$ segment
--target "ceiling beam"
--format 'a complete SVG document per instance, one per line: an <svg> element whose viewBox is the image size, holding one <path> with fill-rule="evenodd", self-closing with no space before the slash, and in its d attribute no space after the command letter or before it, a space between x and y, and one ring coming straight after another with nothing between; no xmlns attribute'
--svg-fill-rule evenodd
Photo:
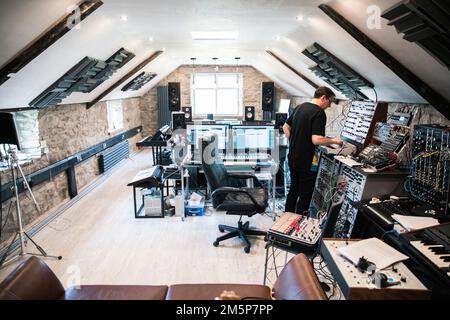
<svg viewBox="0 0 450 320"><path fill-rule="evenodd" d="M97 97L92 101L88 103L87 104L87 109L91 108L94 105L115 89L125 82L132 76L164 52L160 50L155 52L151 55L151 56L144 60L144 61L134 68L119 80L106 90Z"/></svg>
<svg viewBox="0 0 450 320"><path fill-rule="evenodd" d="M322 4L318 7L336 23L362 45L408 85L432 105L443 115L448 119L450 119L450 102L424 82L381 47L372 40L365 34L357 28L350 22L328 5Z"/></svg>
<svg viewBox="0 0 450 320"><path fill-rule="evenodd" d="M61 18L47 31L29 44L7 63L0 68L0 85L10 79L10 75L17 73L24 67L33 60L87 17L101 6L103 2L99 0L86 0L79 4L77 9ZM79 13L79 17L75 16Z"/></svg>
<svg viewBox="0 0 450 320"><path fill-rule="evenodd" d="M317 89L319 86L311 80L295 69L270 50L266 50L266 54L267 53L277 60L282 64L289 69L306 82L310 85L315 89Z"/></svg>

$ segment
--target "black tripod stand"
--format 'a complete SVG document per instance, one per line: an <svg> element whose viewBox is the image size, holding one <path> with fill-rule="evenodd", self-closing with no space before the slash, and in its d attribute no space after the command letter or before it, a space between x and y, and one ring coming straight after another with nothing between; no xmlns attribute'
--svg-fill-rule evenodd
<svg viewBox="0 0 450 320"><path fill-rule="evenodd" d="M8 264L14 260L18 258L27 254L32 255L38 255L46 257L54 258L59 260L62 259L62 256L50 256L24 231L22 223L22 219L18 188L17 183L18 173L14 170L16 169L19 171L22 177L25 188L29 191L31 197L39 213L40 212L40 208L33 194L26 178L23 173L22 168L21 168L15 151L10 148L6 154L6 159L11 170L13 179L15 199L16 199L16 212L18 225L18 229L15 235L0 260L0 268L4 265ZM16 239L19 235L20 243L20 254L8 260L6 258L10 252L11 249ZM35 246L40 253L41 254L27 253L25 249L25 245L26 239L30 240Z"/></svg>

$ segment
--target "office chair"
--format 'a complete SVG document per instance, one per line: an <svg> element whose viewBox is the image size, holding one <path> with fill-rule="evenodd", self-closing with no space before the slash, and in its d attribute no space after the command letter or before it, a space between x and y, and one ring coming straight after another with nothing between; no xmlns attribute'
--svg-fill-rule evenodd
<svg viewBox="0 0 450 320"><path fill-rule="evenodd" d="M268 205L268 193L255 176L251 174L236 174L227 172L227 171L217 151L217 146L218 138L214 133L210 133L203 136L202 141L202 166L208 185L210 189L213 207L220 211L226 211L226 214L240 216L237 227L222 225L218 226L220 232L228 231L228 233L218 238L214 241L213 245L217 247L221 241L232 238L238 237L245 243L244 252L249 254L250 250L250 243L247 236L251 235L256 236L265 236L266 232L249 228L249 222L242 223L243 216L250 217L258 213L263 213ZM248 188L244 186L247 179L253 179L255 188Z"/></svg>

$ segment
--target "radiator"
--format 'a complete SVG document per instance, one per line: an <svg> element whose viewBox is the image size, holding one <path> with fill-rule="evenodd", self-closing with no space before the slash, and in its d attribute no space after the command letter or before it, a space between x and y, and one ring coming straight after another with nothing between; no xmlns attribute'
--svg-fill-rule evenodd
<svg viewBox="0 0 450 320"><path fill-rule="evenodd" d="M166 125L170 125L171 119L171 113L169 109L168 87L169 86L159 86L157 89L157 100L158 100L157 104L158 108L159 124L159 128L161 128Z"/></svg>
<svg viewBox="0 0 450 320"><path fill-rule="evenodd" d="M122 160L128 158L130 154L129 148L129 144L128 140L125 140L112 147L107 149L99 155L99 163L100 173L103 173L109 170Z"/></svg>

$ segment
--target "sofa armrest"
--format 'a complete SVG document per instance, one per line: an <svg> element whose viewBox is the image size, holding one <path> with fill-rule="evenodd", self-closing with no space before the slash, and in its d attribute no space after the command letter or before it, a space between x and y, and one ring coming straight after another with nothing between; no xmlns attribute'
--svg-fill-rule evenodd
<svg viewBox="0 0 450 320"><path fill-rule="evenodd" d="M17 267L10 274L0 285L0 300L56 300L64 298L65 290L61 283L51 269L42 261L36 257L32 256Z"/></svg>
<svg viewBox="0 0 450 320"><path fill-rule="evenodd" d="M273 290L274 297L278 300L326 300L327 296L323 290L311 264L307 257L303 254L298 254L291 259L282 270L274 285Z"/></svg>

